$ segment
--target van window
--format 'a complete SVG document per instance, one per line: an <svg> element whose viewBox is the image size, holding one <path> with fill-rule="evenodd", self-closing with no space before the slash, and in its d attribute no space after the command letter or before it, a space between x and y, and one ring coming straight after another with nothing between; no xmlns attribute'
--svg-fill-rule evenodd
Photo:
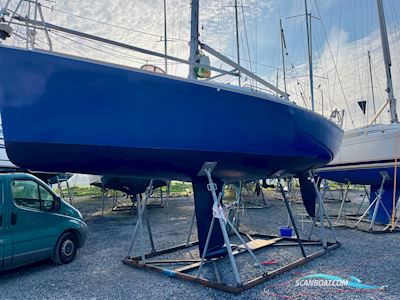
<svg viewBox="0 0 400 300"><path fill-rule="evenodd" d="M30 180L16 180L12 182L12 192L14 201L17 205L29 208L40 210L40 203L39 192L37 183Z"/></svg>
<svg viewBox="0 0 400 300"><path fill-rule="evenodd" d="M12 182L12 190L13 198L15 203L20 206L38 210L47 211L52 211L54 208L55 200L52 194L46 189L42 186L31 180L16 180Z"/></svg>
<svg viewBox="0 0 400 300"><path fill-rule="evenodd" d="M41 202L41 210L46 211L53 211L55 203L55 200L52 194L46 189L43 186L39 185L40 198Z"/></svg>

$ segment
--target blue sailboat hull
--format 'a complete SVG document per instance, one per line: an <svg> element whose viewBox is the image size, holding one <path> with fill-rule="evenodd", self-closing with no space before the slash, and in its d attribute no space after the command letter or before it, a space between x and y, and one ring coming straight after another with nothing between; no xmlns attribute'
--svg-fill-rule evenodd
<svg viewBox="0 0 400 300"><path fill-rule="evenodd" d="M377 185L381 184L382 180L382 174L386 174L389 176L386 183L393 183L394 176L395 172L395 164L394 160L386 160L384 161L375 161L367 163L359 163L335 166L328 166L318 169L317 172L321 177L337 182L344 183L348 183L366 185ZM400 176L400 168L397 168L397 176Z"/></svg>
<svg viewBox="0 0 400 300"><path fill-rule="evenodd" d="M320 116L293 104L264 94L249 91L241 92L233 87L189 80L60 55L5 47L0 47L0 61L3 70L13 70L0 73L0 103L6 149L11 162L21 167L44 171L63 171L95 174L126 175L187 180L195 177L205 161L218 161L213 175L221 181L256 179L278 175L282 176L301 173L322 166L331 161L341 143L343 132L335 124Z"/></svg>
<svg viewBox="0 0 400 300"><path fill-rule="evenodd" d="M350 164L339 166L327 166L317 170L318 175L326 179L341 183L348 183L366 185L370 185L370 203L374 200L377 195L382 183L382 175L386 178L383 188L384 191L381 197L380 204L378 207L375 222L382 224L387 224L391 221L393 209L397 202L400 195L400 184L395 178L400 176L400 169L394 167L396 161L392 160L386 160L384 161L376 161ZM369 218L371 219L374 213L375 205L373 205L369 211ZM393 196L396 191L395 198Z"/></svg>

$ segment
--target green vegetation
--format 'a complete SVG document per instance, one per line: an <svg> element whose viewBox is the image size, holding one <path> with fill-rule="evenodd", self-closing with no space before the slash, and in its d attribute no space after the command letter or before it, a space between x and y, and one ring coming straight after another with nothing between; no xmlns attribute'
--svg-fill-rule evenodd
<svg viewBox="0 0 400 300"><path fill-rule="evenodd" d="M70 187L71 194L77 197L82 196L92 196L101 197L101 188L94 186L88 186L90 187L82 186L77 186L73 187ZM172 196L186 196L192 192L192 183L184 183L177 181L172 181L171 184L170 191ZM66 187L63 187L62 190L63 195L68 195L68 191ZM117 196L122 196L125 194L116 190ZM166 186L162 188L162 189L165 194L168 191ZM54 188L55 193L59 193L58 188ZM112 191L108 191L109 194Z"/></svg>
<svg viewBox="0 0 400 300"><path fill-rule="evenodd" d="M188 182L172 181L170 187L170 193L172 197L178 197L183 196L185 197L192 193L192 184ZM76 186L71 188L71 192L73 196L90 196L101 197L101 188L94 186ZM235 189L233 185L225 185L225 197L229 198L235 196ZM328 181L329 188L332 190L338 190L341 188L345 189L347 185L336 183L337 182ZM253 193L255 189L255 182L245 183L243 186L245 193ZM349 189L356 190L362 190L364 186L358 185L351 185ZM63 187L62 190L63 195L68 195L68 191L66 187ZM294 180L294 188L299 188L298 180ZM167 188L166 186L162 188L164 194L168 193L167 192ZM117 196L123 196L124 193L117 191ZM56 188L53 190L58 193L58 189ZM274 188L268 188L268 190L272 190ZM107 195L108 194L113 191L108 191Z"/></svg>
<svg viewBox="0 0 400 300"><path fill-rule="evenodd" d="M94 186L87 187L75 186L76 187L71 187L70 190L73 195L78 197L81 196L90 196L94 195L97 197L101 197L101 188ZM62 192L64 195L68 195L68 191L67 188L62 188ZM56 190L54 191L58 193L58 189L54 189Z"/></svg>

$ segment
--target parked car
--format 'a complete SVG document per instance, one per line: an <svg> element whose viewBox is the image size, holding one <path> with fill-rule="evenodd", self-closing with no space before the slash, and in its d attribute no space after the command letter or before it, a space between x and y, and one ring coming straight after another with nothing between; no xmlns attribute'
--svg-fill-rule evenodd
<svg viewBox="0 0 400 300"><path fill-rule="evenodd" d="M68 264L76 257L77 249L84 245L87 237L87 227L80 212L57 196L43 181L29 174L23 173L6 173L0 175L0 271L20 266L34 262L51 258L55 264Z"/></svg>

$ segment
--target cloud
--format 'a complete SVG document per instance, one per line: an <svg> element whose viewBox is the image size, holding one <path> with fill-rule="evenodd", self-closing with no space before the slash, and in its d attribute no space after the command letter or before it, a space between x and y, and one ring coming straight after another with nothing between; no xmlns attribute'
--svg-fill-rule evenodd
<svg viewBox="0 0 400 300"><path fill-rule="evenodd" d="M343 30L339 31L336 27L331 29L328 40L319 54L314 54L314 94L316 111L322 113L322 98L324 107L324 115L328 117L335 108L345 109L345 128L351 128L366 125L374 114L370 76L367 51L370 50L375 100L375 107L377 111L387 98L385 90L386 80L381 43L380 34L377 30L362 38L349 42L349 34ZM287 86L292 99L300 105L304 106L304 101L300 94L303 94L308 106L311 107L309 84L308 72L308 62L296 66L294 71L287 67ZM389 43L391 47L392 73L395 94L400 95L400 54L399 50L400 40L398 31L389 32ZM362 100L367 100L367 114L363 115L357 103ZM389 114L384 111L381 116L382 122L389 123ZM280 87L283 88L281 75L280 80Z"/></svg>
<svg viewBox="0 0 400 300"><path fill-rule="evenodd" d="M69 28L134 45L162 53L164 52L164 45L162 41L164 33L163 0L130 1L118 0L86 1L73 0L65 1L58 0L55 4L44 2L43 7L46 21ZM137 67L148 62L163 66L164 60L137 53L82 40L82 39L55 32L51 34L55 51L65 52L71 54L94 58ZM200 32L202 40L224 51L229 47L229 40L232 40L234 31L234 10L231 6L233 1L202 0L200 4ZM190 0L167 0L168 54L187 59L189 55L189 49L188 44L190 32ZM272 8L270 1L244 0L239 0L239 4L243 3L245 18L255 14L265 17ZM170 62L170 70L179 75L183 75L181 71L187 72L187 66L177 66L175 62ZM44 34L38 34L38 47L46 47ZM15 6L18 1L10 2ZM27 13L27 6L22 10ZM0 1L4 6L5 0ZM87 46L82 45L83 41ZM246 8L251 6L251 10Z"/></svg>

